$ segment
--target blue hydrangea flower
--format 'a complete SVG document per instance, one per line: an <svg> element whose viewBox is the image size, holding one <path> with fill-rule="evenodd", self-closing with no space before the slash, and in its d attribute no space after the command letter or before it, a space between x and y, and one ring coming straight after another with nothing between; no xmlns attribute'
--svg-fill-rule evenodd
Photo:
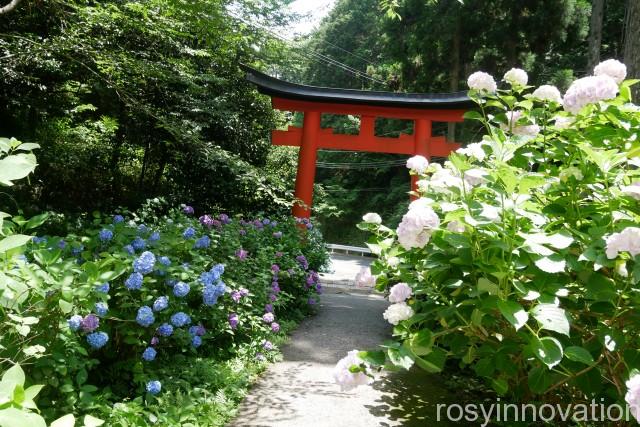
<svg viewBox="0 0 640 427"><path fill-rule="evenodd" d="M107 314L108 310L108 306L106 303L102 302L97 302L94 307L95 311L98 316L103 317Z"/></svg>
<svg viewBox="0 0 640 427"><path fill-rule="evenodd" d="M111 240L113 237L113 231L112 231L108 229L102 229L99 233L99 238L102 242L106 242Z"/></svg>
<svg viewBox="0 0 640 427"><path fill-rule="evenodd" d="M133 273L126 279L125 284L125 286L130 290L137 290L141 289L143 281L143 277L142 274L135 272L137 273Z"/></svg>
<svg viewBox="0 0 640 427"><path fill-rule="evenodd" d="M73 247L71 251L74 256L80 255L84 249L84 246L82 245L80 245L76 247Z"/></svg>
<svg viewBox="0 0 640 427"><path fill-rule="evenodd" d="M183 233L183 237L186 239L190 239L194 237L196 233L196 231L194 228L190 227L188 227Z"/></svg>
<svg viewBox="0 0 640 427"><path fill-rule="evenodd" d="M159 259L160 264L164 265L165 266L170 266L171 264L171 260L166 256L161 256Z"/></svg>
<svg viewBox="0 0 640 427"><path fill-rule="evenodd" d="M62 240L60 240L57 245L59 249L65 250L63 249L65 249L67 245L66 241Z"/></svg>
<svg viewBox="0 0 640 427"><path fill-rule="evenodd" d="M209 247L210 243L210 237L205 235L196 240L193 247L196 249L201 249Z"/></svg>
<svg viewBox="0 0 640 427"><path fill-rule="evenodd" d="M172 335L173 331L173 327L171 324L165 323L158 327L157 331L160 336L167 337Z"/></svg>
<svg viewBox="0 0 640 427"><path fill-rule="evenodd" d="M172 287L177 283L177 280L175 279L167 279L165 282L167 286Z"/></svg>
<svg viewBox="0 0 640 427"><path fill-rule="evenodd" d="M151 308L147 306L143 306L138 309L138 312L136 318L136 322L143 327L147 327L153 324L155 320L153 312Z"/></svg>
<svg viewBox="0 0 640 427"><path fill-rule="evenodd" d="M133 246L131 245L127 245L123 248L129 255L133 255L135 252L135 250Z"/></svg>
<svg viewBox="0 0 640 427"><path fill-rule="evenodd" d="M139 237L136 237L131 244L133 248L137 251L142 250L146 247L146 243L145 240Z"/></svg>
<svg viewBox="0 0 640 427"><path fill-rule="evenodd" d="M66 321L69 327L72 331L76 331L79 330L82 324L83 317L79 315L74 315Z"/></svg>
<svg viewBox="0 0 640 427"><path fill-rule="evenodd" d="M270 220L268 218L264 218L266 219L263 219L262 223L265 225L266 225L270 224Z"/></svg>
<svg viewBox="0 0 640 427"><path fill-rule="evenodd" d="M146 391L153 395L157 395L161 390L161 385L160 381L156 380L151 380L153 381L149 381L146 385Z"/></svg>
<svg viewBox="0 0 640 427"><path fill-rule="evenodd" d="M206 285L210 285L219 280L224 272L224 264L217 264L209 271L201 274L200 279L201 282Z"/></svg>
<svg viewBox="0 0 640 427"><path fill-rule="evenodd" d="M174 285L173 290L173 294L178 297L183 297L187 295L188 294L190 290L190 286L187 284L183 282L178 282Z"/></svg>
<svg viewBox="0 0 640 427"><path fill-rule="evenodd" d="M147 347L144 351L142 355L142 358L146 361L153 361L156 357L157 353L155 349L151 347Z"/></svg>
<svg viewBox="0 0 640 427"><path fill-rule="evenodd" d="M113 223L115 224L122 223L124 221L124 217L123 216L118 214L113 217Z"/></svg>
<svg viewBox="0 0 640 427"><path fill-rule="evenodd" d="M192 339L191 343L194 348L197 348L201 346L202 344L202 338L199 336L196 335L192 337Z"/></svg>
<svg viewBox="0 0 640 427"><path fill-rule="evenodd" d="M149 236L148 241L153 242L158 241L160 238L160 233L158 232L154 232Z"/></svg>
<svg viewBox="0 0 640 427"><path fill-rule="evenodd" d="M155 264L156 260L155 255L149 251L144 251L139 257L134 260L133 265L134 271L138 273L145 274L151 273Z"/></svg>
<svg viewBox="0 0 640 427"><path fill-rule="evenodd" d="M105 283L96 287L96 291L102 293L108 293L110 289L110 284L107 282L105 282Z"/></svg>
<svg viewBox="0 0 640 427"><path fill-rule="evenodd" d="M215 285L211 284L205 286L203 290L203 301L205 305L212 306L216 304L219 297L225 293L226 287L222 281Z"/></svg>
<svg viewBox="0 0 640 427"><path fill-rule="evenodd" d="M86 339L89 345L94 349L99 349L105 346L109 339L108 335L104 332L94 332L88 335L87 335Z"/></svg>
<svg viewBox="0 0 640 427"><path fill-rule="evenodd" d="M34 244L39 244L47 242L47 238L45 237L39 237L37 236L32 239L32 240Z"/></svg>
<svg viewBox="0 0 640 427"><path fill-rule="evenodd" d="M191 319L190 318L187 314L182 312L178 312L171 316L171 323L176 327L181 327L187 325L191 323Z"/></svg>
<svg viewBox="0 0 640 427"><path fill-rule="evenodd" d="M160 311L165 310L168 306L169 300L167 296L161 296L156 299L153 304L153 310L157 312Z"/></svg>
<svg viewBox="0 0 640 427"><path fill-rule="evenodd" d="M148 228L145 224L140 224L137 229L138 233L143 234L143 233L147 233L149 229Z"/></svg>

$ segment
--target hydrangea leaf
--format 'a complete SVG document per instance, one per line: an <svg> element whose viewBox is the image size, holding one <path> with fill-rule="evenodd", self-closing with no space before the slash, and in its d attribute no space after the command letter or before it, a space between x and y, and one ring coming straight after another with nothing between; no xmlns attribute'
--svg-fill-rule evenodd
<svg viewBox="0 0 640 427"><path fill-rule="evenodd" d="M32 154L21 153L17 154L11 155L0 160L0 184L8 186L12 186L14 181L24 178L34 171L37 165L36 157Z"/></svg>
<svg viewBox="0 0 640 427"><path fill-rule="evenodd" d="M501 313L510 324L517 330L518 330L526 324L529 318L528 314L521 305L516 302L512 301L504 301L502 300L497 303L498 308Z"/></svg>
<svg viewBox="0 0 640 427"><path fill-rule="evenodd" d="M554 331L569 336L570 330L569 322L564 309L560 308L553 304L544 304L540 304L532 309L532 315L539 323L543 329Z"/></svg>
<svg viewBox="0 0 640 427"><path fill-rule="evenodd" d="M24 245L32 239L32 236L23 235L19 234L15 234L6 237L0 241L0 254L1 254L13 249L18 248Z"/></svg>
<svg viewBox="0 0 640 427"><path fill-rule="evenodd" d="M75 426L75 418L72 414L68 414L54 421L51 425L51 427L71 427Z"/></svg>
<svg viewBox="0 0 640 427"><path fill-rule="evenodd" d="M90 415L85 415L84 420L84 426L82 427L98 427L104 424L106 422L105 421Z"/></svg>
<svg viewBox="0 0 640 427"><path fill-rule="evenodd" d="M560 257L545 257L535 261L535 265L541 270L548 273L557 273L564 272L566 267L566 262L564 259L560 259Z"/></svg>
<svg viewBox="0 0 640 427"><path fill-rule="evenodd" d="M561 343L556 339L552 337L545 337L539 338L534 337L531 342L531 348L535 356L550 369L560 363L563 357L563 349Z"/></svg>
<svg viewBox="0 0 640 427"><path fill-rule="evenodd" d="M588 365L593 364L594 360L592 356L585 348L577 346L569 346L564 351L565 357L570 360L582 363Z"/></svg>
<svg viewBox="0 0 640 427"><path fill-rule="evenodd" d="M432 352L427 355L423 357L416 357L415 361L418 366L427 372L432 373L438 373L442 371L444 367L446 360L446 352L436 347Z"/></svg>
<svg viewBox="0 0 640 427"><path fill-rule="evenodd" d="M360 351L357 356L364 361L374 366L380 366L384 365L386 360L385 353L382 351Z"/></svg>

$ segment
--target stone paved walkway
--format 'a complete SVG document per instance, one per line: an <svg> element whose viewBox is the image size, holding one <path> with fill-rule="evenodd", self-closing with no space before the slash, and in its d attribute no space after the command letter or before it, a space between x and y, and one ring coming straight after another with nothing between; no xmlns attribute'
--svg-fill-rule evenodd
<svg viewBox="0 0 640 427"><path fill-rule="evenodd" d="M318 315L305 320L293 334L290 343L283 348L284 360L269 367L241 405L238 416L228 427L337 427L446 426L450 424L435 421L436 403L455 401L454 397L447 394L437 376L430 376L419 370L404 371L381 375L372 387L364 386L349 392L342 392L332 379L332 370L336 362L350 350L374 348L390 336L390 327L381 316L388 304L381 296L350 293L329 293L322 296Z"/></svg>

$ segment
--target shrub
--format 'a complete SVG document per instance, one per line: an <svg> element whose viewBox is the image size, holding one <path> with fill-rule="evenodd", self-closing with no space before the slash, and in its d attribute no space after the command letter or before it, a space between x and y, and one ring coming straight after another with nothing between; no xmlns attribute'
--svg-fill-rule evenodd
<svg viewBox="0 0 640 427"><path fill-rule="evenodd" d="M384 315L394 326L394 341L382 352L361 352L362 367L351 369L355 376L369 364L380 365L386 359L406 369L414 364L430 372L442 372L448 361L471 369L499 394L522 400L533 398L551 400L569 396L576 402L594 398L622 402L628 390L624 383L640 366L640 344L636 330L640 327L638 289L640 281L640 205L640 108L631 103L629 87L634 81L623 81L623 64L609 62L595 70L600 75L575 81L562 99L557 89L546 85L531 92L524 73L506 75L510 88L496 91L493 77L477 72L470 81L470 95L480 109L466 114L466 118L480 121L487 131L482 140L452 154L444 165L432 164L420 175L418 195L396 231L370 221L359 226L374 233L370 245L380 255L373 268L379 290L391 288L393 303ZM638 391L631 389L626 400L632 403Z"/></svg>

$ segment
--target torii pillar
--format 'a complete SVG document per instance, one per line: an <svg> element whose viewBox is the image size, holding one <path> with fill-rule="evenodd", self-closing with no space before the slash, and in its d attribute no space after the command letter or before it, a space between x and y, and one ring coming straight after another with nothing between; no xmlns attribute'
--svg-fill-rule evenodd
<svg viewBox="0 0 640 427"><path fill-rule="evenodd" d="M248 67L243 67L247 72L247 79L256 85L260 92L271 96L273 109L302 112L304 116L302 128L290 126L287 130L272 130L272 145L300 146L295 187L296 201L293 208L293 216L300 218L310 218L317 157L317 149L326 149L403 154L411 156L420 154L430 160L432 156L445 157L451 152L459 148L460 144L447 142L444 136L432 136L433 122L461 122L465 111L473 107L473 103L464 93L446 94L415 94L323 88L293 84L273 78ZM331 128L321 129L321 117L322 113L360 116L359 135L334 134ZM375 136L375 122L376 118L387 118L411 120L415 123L413 135L402 134L397 138ZM417 177L412 175L411 190L416 190Z"/></svg>

